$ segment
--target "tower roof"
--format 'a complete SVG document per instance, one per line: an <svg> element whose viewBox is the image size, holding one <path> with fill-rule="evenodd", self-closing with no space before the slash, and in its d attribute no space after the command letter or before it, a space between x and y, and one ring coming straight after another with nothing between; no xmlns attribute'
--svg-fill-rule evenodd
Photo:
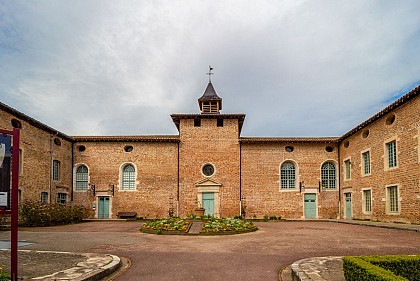
<svg viewBox="0 0 420 281"><path fill-rule="evenodd" d="M217 100L221 100L221 99L217 94L212 84L212 82L209 82L206 89L204 93L199 99L199 101L204 101Z"/></svg>
<svg viewBox="0 0 420 281"><path fill-rule="evenodd" d="M219 97L216 92L213 86L211 81L209 81L204 93L198 100L200 107L201 110L202 108L202 103L205 102L214 101L218 101L219 105L219 110L222 109L222 98Z"/></svg>

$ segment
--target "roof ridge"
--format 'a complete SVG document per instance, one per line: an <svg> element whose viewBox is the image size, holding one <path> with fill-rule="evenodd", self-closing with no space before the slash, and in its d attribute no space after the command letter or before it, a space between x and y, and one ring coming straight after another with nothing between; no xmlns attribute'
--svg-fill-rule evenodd
<svg viewBox="0 0 420 281"><path fill-rule="evenodd" d="M408 102L410 100L414 98L420 94L420 84L415 87L415 88L399 98L395 101L378 112L346 133L344 134L340 137L340 141L341 141L350 136L354 134L360 130L384 116L393 110Z"/></svg>

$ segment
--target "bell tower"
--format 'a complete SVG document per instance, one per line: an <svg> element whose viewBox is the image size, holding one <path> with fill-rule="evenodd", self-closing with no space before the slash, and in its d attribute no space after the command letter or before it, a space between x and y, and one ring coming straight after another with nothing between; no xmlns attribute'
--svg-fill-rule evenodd
<svg viewBox="0 0 420 281"><path fill-rule="evenodd" d="M198 99L199 106L201 111L201 114L220 114L220 110L222 109L222 100L217 94L212 84L211 79L212 72L213 68L209 65L209 72L207 73L209 76L209 82L206 89L205 90L204 94Z"/></svg>
<svg viewBox="0 0 420 281"><path fill-rule="evenodd" d="M240 175L240 144L239 139L243 123L245 118L245 114L232 114L220 113L222 106L222 99L217 95L210 78L214 69L210 67L208 84L203 94L198 100L201 113L183 114L172 114L171 117L179 132L178 159L178 191L177 198L179 209L179 216L184 216L195 211L198 205L205 209L205 215L211 215L217 217L233 217L240 214L240 192L241 188Z"/></svg>

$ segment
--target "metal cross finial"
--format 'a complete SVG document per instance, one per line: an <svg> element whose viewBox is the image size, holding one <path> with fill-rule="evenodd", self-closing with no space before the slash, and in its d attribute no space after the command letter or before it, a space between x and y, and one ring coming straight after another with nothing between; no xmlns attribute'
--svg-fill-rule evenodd
<svg viewBox="0 0 420 281"><path fill-rule="evenodd" d="M209 82L211 82L211 75L214 75L214 73L212 73L213 67L212 68L209 64L209 72L205 74L209 75Z"/></svg>

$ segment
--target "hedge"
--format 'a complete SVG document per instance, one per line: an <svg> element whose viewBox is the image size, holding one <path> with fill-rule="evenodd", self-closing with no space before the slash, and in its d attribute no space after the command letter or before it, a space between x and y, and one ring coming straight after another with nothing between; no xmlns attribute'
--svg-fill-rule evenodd
<svg viewBox="0 0 420 281"><path fill-rule="evenodd" d="M343 260L344 273L346 281L370 280L377 281L420 281L420 256L414 256L400 255L398 256L372 256L350 257L344 257Z"/></svg>
<svg viewBox="0 0 420 281"><path fill-rule="evenodd" d="M81 221L87 217L87 211L84 207L76 205L66 204L44 204L40 202L34 201L23 201L19 207L19 211L20 219L21 224L25 226L51 226L55 225L76 223Z"/></svg>
<svg viewBox="0 0 420 281"><path fill-rule="evenodd" d="M415 256L399 255L390 255L388 256L365 256L360 258L373 264L383 268L389 270L395 274L406 278L412 281L420 281L420 255Z"/></svg>

